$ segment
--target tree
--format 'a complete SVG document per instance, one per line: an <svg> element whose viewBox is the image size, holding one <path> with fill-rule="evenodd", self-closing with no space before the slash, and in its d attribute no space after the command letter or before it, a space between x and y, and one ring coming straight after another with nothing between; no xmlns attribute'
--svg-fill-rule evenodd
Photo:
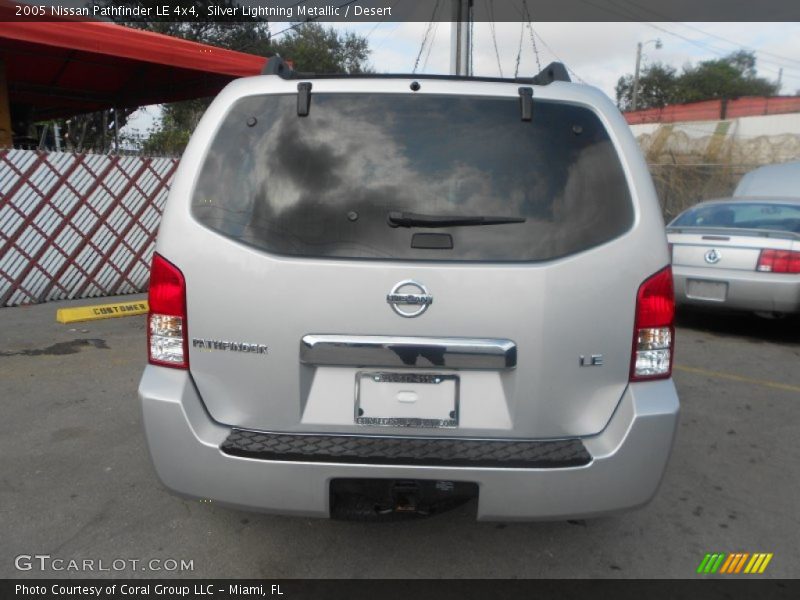
<svg viewBox="0 0 800 600"><path fill-rule="evenodd" d="M704 61L695 66L687 64L679 76L674 68L657 63L643 70L639 84L639 108L663 107L668 104L672 104L714 99L730 99L742 96L766 96L775 95L779 90L778 84L757 76L755 52L741 50L719 59ZM627 75L620 78L616 87L617 103L621 110L631 109L633 86L633 75Z"/></svg>
<svg viewBox="0 0 800 600"><path fill-rule="evenodd" d="M102 153L109 151L114 145L116 135L122 143L124 135L118 134L118 130L123 128L127 122L130 114L134 112L136 108L113 108L102 111L72 116L66 119L58 119L65 148L70 151L92 151ZM117 120L115 129L115 115Z"/></svg>
<svg viewBox="0 0 800 600"><path fill-rule="evenodd" d="M640 108L662 107L675 102L677 90L677 80L675 68L661 63L655 63L644 68L640 74L638 103ZM628 110L632 109L633 87L633 75L627 75L620 78L616 86L616 98L618 106L623 110Z"/></svg>
<svg viewBox="0 0 800 600"><path fill-rule="evenodd" d="M778 93L778 84L756 76L756 59L753 52L739 51L721 59L701 62L697 67L687 66L678 80L678 96L681 102L688 102L711 99L734 98L742 96L768 96Z"/></svg>
<svg viewBox="0 0 800 600"><path fill-rule="evenodd" d="M288 33L286 38L274 44L273 49L283 57L292 60L297 70L318 73L342 73L357 74L370 71L367 62L370 54L367 39L352 33L340 33L331 28L325 28L318 23L308 22Z"/></svg>
<svg viewBox="0 0 800 600"><path fill-rule="evenodd" d="M154 23L154 30L236 50L266 56L278 54L294 63L295 70L319 73L362 73L369 70L368 62L369 50L366 38L350 33L341 33L313 22L307 22L287 32L286 37L277 42L272 42L265 24L239 23L202 23L198 24ZM151 130L148 138L143 145L143 150L149 153L180 154L211 100L204 98L164 105L160 122Z"/></svg>
<svg viewBox="0 0 800 600"><path fill-rule="evenodd" d="M243 23L235 22L233 17L219 19L215 22L164 22L130 21L130 17L122 16L113 18L123 25L218 46L246 51L257 54L267 55L270 46L268 25L265 21L256 19ZM70 150L107 152L112 146L115 135L115 115L117 128L122 129L136 108L114 108L58 120L64 146ZM175 109L175 114L166 115L166 125L172 128L192 130L207 105L193 100L188 102L182 107ZM188 135L183 131L164 131L149 149L164 148L170 152L177 152L185 145ZM194 5L198 14L204 15L211 4L230 8L238 4L237 0L195 0ZM118 6L123 5L133 6L144 5L152 7L164 4L159 0L134 0L130 1L102 0L98 4ZM120 135L121 142L126 142L125 135Z"/></svg>
<svg viewBox="0 0 800 600"><path fill-rule="evenodd" d="M187 144L192 133L209 103L209 99L201 98L164 105L160 119L156 125L148 132L148 137L142 142L142 150L148 154L180 155Z"/></svg>
<svg viewBox="0 0 800 600"><path fill-rule="evenodd" d="M216 17L212 23L203 20L191 21L157 21L133 20L127 16L111 17L123 25L215 46L266 56L270 56L270 39L268 23L262 19L253 19L246 22L238 22L235 17ZM197 99L165 105L159 122L149 133L149 138L141 145L145 152L177 154L184 148L192 131L209 103L209 99ZM237 0L194 0L193 5L198 15L206 15L210 5L226 8L233 8L241 3ZM143 5L153 7L165 4L159 0L99 0L102 4L117 6L136 6ZM120 111L119 126L123 126L133 109L125 112Z"/></svg>

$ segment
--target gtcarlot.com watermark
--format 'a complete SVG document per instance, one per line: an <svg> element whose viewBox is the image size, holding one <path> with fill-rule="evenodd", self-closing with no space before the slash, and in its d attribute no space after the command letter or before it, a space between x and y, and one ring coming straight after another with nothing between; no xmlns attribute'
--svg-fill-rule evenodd
<svg viewBox="0 0 800 600"><path fill-rule="evenodd" d="M48 554L20 554L14 558L15 568L19 571L62 572L80 573L89 572L123 572L128 571L143 572L181 572L194 571L194 564L193 560L166 558L156 558L146 559L124 558L102 559L88 558L74 559L58 557L54 557Z"/></svg>

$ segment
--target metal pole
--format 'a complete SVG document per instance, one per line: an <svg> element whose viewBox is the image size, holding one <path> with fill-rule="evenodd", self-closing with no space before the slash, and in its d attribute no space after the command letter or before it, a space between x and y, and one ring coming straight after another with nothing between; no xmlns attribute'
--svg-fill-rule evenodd
<svg viewBox="0 0 800 600"><path fill-rule="evenodd" d="M642 49L643 44L640 41L637 45L637 51L635 69L633 85L632 100L632 111L636 111L638 103L638 93L640 72L640 68Z"/></svg>
<svg viewBox="0 0 800 600"><path fill-rule="evenodd" d="M118 153L119 151L119 141L118 122L117 109L115 108L113 109L114 115L114 136L115 152Z"/></svg>
<svg viewBox="0 0 800 600"><path fill-rule="evenodd" d="M46 146L46 141L49 125L48 123L45 123L43 127L39 144L38 148L39 150L43 150Z"/></svg>
<svg viewBox="0 0 800 600"><path fill-rule="evenodd" d="M55 149L57 153L61 151L60 128L57 121L53 119L53 129L54 133Z"/></svg>
<svg viewBox="0 0 800 600"><path fill-rule="evenodd" d="M472 12L473 0L452 0L451 47L451 60L450 71L452 75L468 76L470 72L470 57L471 37L470 23L472 19Z"/></svg>
<svg viewBox="0 0 800 600"><path fill-rule="evenodd" d="M102 135L101 140L102 147L100 153L106 153L106 143L108 124L108 110L104 109L102 112Z"/></svg>

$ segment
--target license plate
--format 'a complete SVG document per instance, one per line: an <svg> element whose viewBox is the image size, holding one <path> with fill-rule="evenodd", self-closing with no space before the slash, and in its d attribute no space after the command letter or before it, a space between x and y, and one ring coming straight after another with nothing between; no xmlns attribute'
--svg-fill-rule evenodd
<svg viewBox="0 0 800 600"><path fill-rule="evenodd" d="M727 282L688 279L687 282L687 289L686 294L688 298L715 301L725 301L727 296L728 286Z"/></svg>
<svg viewBox="0 0 800 600"><path fill-rule="evenodd" d="M356 379L355 423L363 425L396 427L455 428L458 423L458 403L459 377L451 375L408 373L359 372Z"/></svg>

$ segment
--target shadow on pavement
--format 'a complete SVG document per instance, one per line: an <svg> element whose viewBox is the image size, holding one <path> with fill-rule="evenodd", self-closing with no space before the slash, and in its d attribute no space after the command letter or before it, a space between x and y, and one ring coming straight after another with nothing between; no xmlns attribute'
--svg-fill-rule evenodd
<svg viewBox="0 0 800 600"><path fill-rule="evenodd" d="M747 313L720 313L683 308L679 308L676 317L676 326L707 332L721 336L729 336L742 337L755 341L800 345L800 316L789 316L772 320Z"/></svg>

